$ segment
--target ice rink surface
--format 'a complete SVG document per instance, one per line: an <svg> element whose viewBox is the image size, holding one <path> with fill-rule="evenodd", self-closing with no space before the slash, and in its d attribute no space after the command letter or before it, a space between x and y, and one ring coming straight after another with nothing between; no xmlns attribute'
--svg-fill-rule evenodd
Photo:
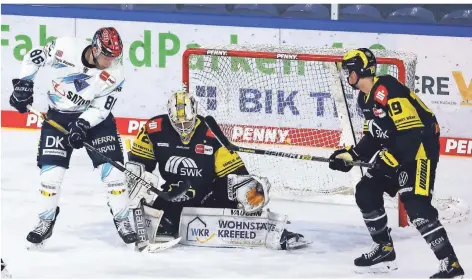
<svg viewBox="0 0 472 280"><path fill-rule="evenodd" d="M291 222L288 228L303 234L315 243L305 249L291 252L262 249L216 249L179 246L157 254L134 253L132 246L126 247L116 232L106 201L105 191L100 180L98 170L94 170L85 150L76 151L72 157L71 166L64 179L60 201L61 211L52 237L41 252L26 251L26 235L37 222L37 205L39 178L39 170L36 166L36 151L39 131L2 130L1 171L1 255L14 278L164 278L178 277L199 278L279 278L283 277L298 278L370 278L427 278L437 270L438 263L427 245L414 228L396 228L396 209L388 209L399 269L389 274L354 274L353 259L370 250L371 240L360 214L355 206L273 200L269 206L270 210L288 214ZM443 156L438 169L436 188L438 194L459 196L472 205L472 186L469 175L472 169L472 159L463 159ZM459 223L445 225L453 245L469 279L472 274L472 220Z"/></svg>

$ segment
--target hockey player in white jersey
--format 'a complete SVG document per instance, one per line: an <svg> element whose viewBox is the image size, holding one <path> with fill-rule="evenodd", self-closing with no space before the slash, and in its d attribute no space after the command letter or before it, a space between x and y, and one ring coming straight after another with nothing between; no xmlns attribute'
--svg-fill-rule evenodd
<svg viewBox="0 0 472 280"><path fill-rule="evenodd" d="M58 203L64 175L68 168L73 149L81 149L86 142L114 161L124 162L121 142L111 110L113 109L124 82L122 60L123 45L120 36L114 27L108 27L97 30L91 44L87 40L69 37L58 38L44 47L32 49L25 55L19 77L13 80L14 90L10 98L10 104L21 113L27 113L27 106L33 103L34 78L40 67L52 67L54 74L51 78L51 86L47 94L49 103L48 118L68 128L70 134L66 136L47 123L42 126L37 158L37 164L40 169L39 199L41 203L40 222L27 236L27 240L34 244L42 244L44 240L51 236L59 211ZM99 157L89 152L94 168L101 169L101 180L105 186L109 205L117 231L125 243L135 242L136 234L129 223L128 195L124 174Z"/></svg>

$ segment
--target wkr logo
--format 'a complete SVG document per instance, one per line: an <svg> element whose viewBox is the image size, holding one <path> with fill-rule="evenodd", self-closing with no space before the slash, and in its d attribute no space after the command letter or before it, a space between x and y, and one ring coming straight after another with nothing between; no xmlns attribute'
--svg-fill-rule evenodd
<svg viewBox="0 0 472 280"><path fill-rule="evenodd" d="M201 218L197 217L196 217L188 223L187 228L187 240L190 241L195 241L199 243L205 243L209 241L214 237L217 235L214 233L210 234L210 230L208 229L206 224Z"/></svg>
<svg viewBox="0 0 472 280"><path fill-rule="evenodd" d="M165 171L168 172L175 174L179 174L183 176L202 177L202 169L199 169L194 160L189 158L176 156L171 156L166 163L165 167Z"/></svg>

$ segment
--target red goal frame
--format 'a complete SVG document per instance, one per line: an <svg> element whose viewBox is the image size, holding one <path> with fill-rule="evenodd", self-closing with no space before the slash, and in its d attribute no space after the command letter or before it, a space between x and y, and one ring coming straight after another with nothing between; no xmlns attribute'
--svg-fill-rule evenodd
<svg viewBox="0 0 472 280"><path fill-rule="evenodd" d="M191 48L184 51L182 59L182 82L186 90L188 91L190 87L190 70L189 65L191 55L229 56L230 57L255 58L278 59L291 60L310 61L333 62L342 62L342 56L330 55L304 54L283 53L277 52L248 51L238 50L225 50L206 48ZM395 65L398 69L398 80L404 84L406 83L406 68L403 61L397 58L385 58L381 57L376 59L378 64L386 64ZM406 212L403 205L398 197L398 204L399 226L404 227L408 226L408 220Z"/></svg>

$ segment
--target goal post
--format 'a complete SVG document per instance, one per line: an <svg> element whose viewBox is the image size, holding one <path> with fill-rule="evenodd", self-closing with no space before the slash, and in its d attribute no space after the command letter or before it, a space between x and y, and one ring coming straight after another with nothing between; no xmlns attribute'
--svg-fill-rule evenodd
<svg viewBox="0 0 472 280"><path fill-rule="evenodd" d="M328 157L335 148L356 143L362 137L363 115L357 104L357 92L340 77L338 68L346 50L333 48L281 47L266 45L249 46L231 45L188 49L183 53L182 78L183 86L199 100L199 113L212 115L220 125L228 139L242 146L315 155ZM299 201L316 201L339 203L346 201L354 202L354 189L363 172L360 168L355 168L349 173L341 173L330 170L326 163L309 162L275 157L239 153L251 173L268 177L272 184L272 193L274 197ZM417 57L413 54L388 51L374 51L378 65L378 75L389 74L395 77L413 89ZM409 225L402 205L396 205L399 210L399 226Z"/></svg>

